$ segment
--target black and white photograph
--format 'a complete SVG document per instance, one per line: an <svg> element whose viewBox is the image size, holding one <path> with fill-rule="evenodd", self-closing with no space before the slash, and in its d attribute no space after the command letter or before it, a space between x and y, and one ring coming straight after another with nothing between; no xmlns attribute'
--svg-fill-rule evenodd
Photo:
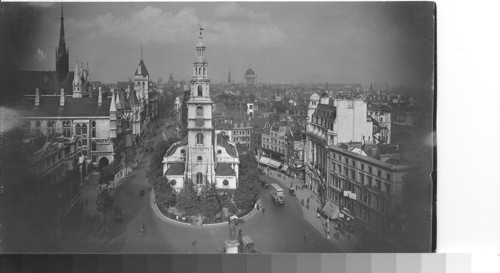
<svg viewBox="0 0 500 273"><path fill-rule="evenodd" d="M204 254L247 253L426 253L435 251L435 227L436 145L435 140L436 74L436 5L431 2L72 2L0 3L0 253Z"/></svg>

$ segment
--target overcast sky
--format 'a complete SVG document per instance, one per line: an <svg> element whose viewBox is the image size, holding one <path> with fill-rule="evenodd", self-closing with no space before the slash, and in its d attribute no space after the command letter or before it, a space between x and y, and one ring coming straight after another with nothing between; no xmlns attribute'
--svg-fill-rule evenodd
<svg viewBox="0 0 500 273"><path fill-rule="evenodd" d="M430 86L433 70L433 40L434 36L433 5L429 3L64 3L66 40L70 55L70 71L74 69L76 60L89 64L92 80L107 82L125 81L133 75L140 58L140 48L142 42L146 67L154 81L161 76L165 82L171 73L176 80L188 80L191 76L199 25L203 26L209 64L209 75L214 82L226 81L229 68L236 82L243 81L243 75L250 64L257 74L259 81L270 83L313 83L359 83L366 85L372 83L388 83L392 85ZM58 42L59 30L60 3L54 4L38 4L39 22L33 52L26 60L25 70L55 70L55 48Z"/></svg>

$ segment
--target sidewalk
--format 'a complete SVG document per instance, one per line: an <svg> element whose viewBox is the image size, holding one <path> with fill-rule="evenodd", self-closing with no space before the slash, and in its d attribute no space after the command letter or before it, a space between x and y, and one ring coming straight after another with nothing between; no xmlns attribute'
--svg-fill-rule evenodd
<svg viewBox="0 0 500 273"><path fill-rule="evenodd" d="M296 195L295 198L297 198L299 203L304 199L304 206L301 205L303 217L307 221L322 234L327 238L326 218L321 217L317 218L317 214L315 211L316 207L320 207L321 205L319 197L308 188L295 190ZM353 235L346 232L346 236L340 236L338 240L334 238L333 234L335 233L334 227L334 223L330 221L330 241L341 250L345 252L351 252L359 243L359 239ZM290 188L290 184L293 183L293 188L304 185L303 181L297 178L289 177L282 173L277 171L269 170L264 169L264 173L281 184L286 191ZM306 206L307 202L307 198L309 198L309 210ZM347 237L348 233L350 236L350 241Z"/></svg>

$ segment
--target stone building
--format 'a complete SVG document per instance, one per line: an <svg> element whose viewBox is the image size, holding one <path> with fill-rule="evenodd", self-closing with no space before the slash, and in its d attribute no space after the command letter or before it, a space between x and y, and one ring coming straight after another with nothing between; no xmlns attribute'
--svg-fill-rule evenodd
<svg viewBox="0 0 500 273"><path fill-rule="evenodd" d="M187 111L187 135L179 142L174 144L166 153L163 160L164 166L164 174L168 181L176 191L180 191L184 186L188 178L199 188L204 185L214 184L217 189L235 190L238 185L238 176L239 158L235 145L229 143L224 134L216 134L213 127L212 118L213 103L210 96L208 69L208 63L205 54L206 49L200 28L200 36L196 48L197 53L194 63L193 75L189 97L186 103Z"/></svg>

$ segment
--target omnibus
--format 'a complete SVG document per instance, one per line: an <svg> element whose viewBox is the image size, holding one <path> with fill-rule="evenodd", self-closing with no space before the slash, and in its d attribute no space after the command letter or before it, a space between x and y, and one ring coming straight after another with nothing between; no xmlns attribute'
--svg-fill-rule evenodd
<svg viewBox="0 0 500 273"><path fill-rule="evenodd" d="M284 195L283 190L278 184L274 183L273 182L270 186L270 194L273 200L279 205L283 205L284 203Z"/></svg>

